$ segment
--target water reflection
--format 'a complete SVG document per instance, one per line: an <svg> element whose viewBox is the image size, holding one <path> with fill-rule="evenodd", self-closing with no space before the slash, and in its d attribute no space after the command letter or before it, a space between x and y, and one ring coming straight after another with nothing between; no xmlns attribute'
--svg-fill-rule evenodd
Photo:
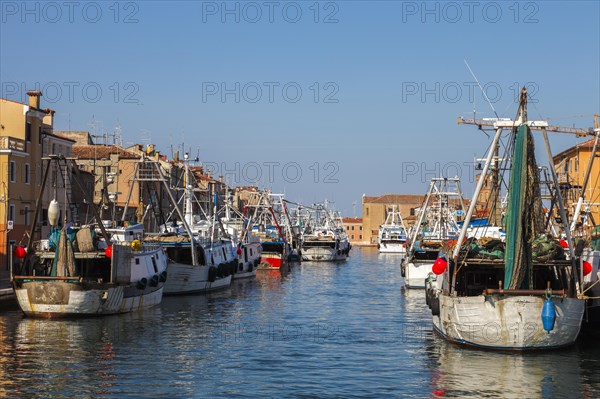
<svg viewBox="0 0 600 399"><path fill-rule="evenodd" d="M513 353L502 353L465 349L439 340L428 347L427 351L435 362L431 364L432 370L431 391L451 397L489 397L520 398L568 398L574 395L573 387L578 387L581 381L580 366L573 350L529 354Z"/></svg>
<svg viewBox="0 0 600 399"><path fill-rule="evenodd" d="M129 395L135 397L417 397L507 397L536 398L573 397L598 398L600 379L596 371L600 363L600 346L597 339L582 341L573 349L539 354L503 354L466 349L450 344L433 334L423 290L404 289L396 259L369 249L355 249L347 262L338 264L310 263L294 266L288 274L272 271L260 271L255 279L234 281L230 289L208 295L165 297L161 306L143 312L104 318L56 321L24 319L19 311L0 313L0 397L80 397L119 398Z"/></svg>

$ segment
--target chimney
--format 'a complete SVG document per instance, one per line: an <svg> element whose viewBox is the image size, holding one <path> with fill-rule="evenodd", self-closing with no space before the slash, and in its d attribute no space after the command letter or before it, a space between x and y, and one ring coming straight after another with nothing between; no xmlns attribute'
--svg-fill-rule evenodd
<svg viewBox="0 0 600 399"><path fill-rule="evenodd" d="M42 92L38 90L33 90L26 92L29 97L29 107L39 109L40 107L40 97L42 96Z"/></svg>

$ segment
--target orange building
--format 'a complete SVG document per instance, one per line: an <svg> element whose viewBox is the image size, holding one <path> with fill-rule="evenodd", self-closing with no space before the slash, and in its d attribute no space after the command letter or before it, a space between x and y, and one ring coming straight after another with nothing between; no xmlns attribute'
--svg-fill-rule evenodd
<svg viewBox="0 0 600 399"><path fill-rule="evenodd" d="M363 222L362 218L347 217L342 220L349 238L350 243L354 245L361 245L368 244L368 240L366 243L363 238Z"/></svg>

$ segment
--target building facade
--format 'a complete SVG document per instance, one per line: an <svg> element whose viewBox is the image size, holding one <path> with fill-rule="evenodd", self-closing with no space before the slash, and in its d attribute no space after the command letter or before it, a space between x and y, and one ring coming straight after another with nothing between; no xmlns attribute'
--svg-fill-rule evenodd
<svg viewBox="0 0 600 399"><path fill-rule="evenodd" d="M362 218L347 217L342 219L345 228L349 238L350 243L354 245L360 245L369 244L369 242L363 240L363 222Z"/></svg>
<svg viewBox="0 0 600 399"><path fill-rule="evenodd" d="M415 223L416 215L418 208L422 205L425 198L425 195L397 194L386 194L381 196L369 196L363 195L362 200L362 213L363 241L369 245L377 245L379 228L386 220L388 213L393 212L394 207L399 211L407 228L411 226Z"/></svg>
<svg viewBox="0 0 600 399"><path fill-rule="evenodd" d="M568 219L572 220L581 190L582 190L585 176L590 160L593 160L591 172L585 191L583 208L585 219L578 221L578 227L582 227L580 231L585 235L593 225L600 225L600 148L596 149L596 153L592 155L594 140L593 138L575 145L559 153L553 157L553 162L557 172L560 186L564 201Z"/></svg>
<svg viewBox="0 0 600 399"><path fill-rule="evenodd" d="M49 109L41 109L40 104L42 93L38 91L28 91L29 100L28 104L21 103L5 99L0 99L0 248L0 270L8 270L8 252L11 244L26 244L41 184L42 168L41 164L42 150L42 139L45 130L51 131L53 122L53 111ZM39 232L33 233L39 237Z"/></svg>

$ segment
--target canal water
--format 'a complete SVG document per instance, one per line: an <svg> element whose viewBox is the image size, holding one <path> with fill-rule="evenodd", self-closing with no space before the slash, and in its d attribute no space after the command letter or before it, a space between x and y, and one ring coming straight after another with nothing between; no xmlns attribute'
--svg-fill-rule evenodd
<svg viewBox="0 0 600 399"><path fill-rule="evenodd" d="M26 319L17 309L0 313L0 397L27 398L221 397L232 398L280 397L299 398L467 397L546 398L600 398L600 338L586 338L571 348L550 353L520 354L487 352L461 348L446 342L433 333L422 291L404 290L397 256L367 248L353 250L350 259L342 264L302 263L283 276L278 272L259 271L257 279L235 283L229 290L208 296L165 297L161 306L140 313L99 318L59 321Z"/></svg>

